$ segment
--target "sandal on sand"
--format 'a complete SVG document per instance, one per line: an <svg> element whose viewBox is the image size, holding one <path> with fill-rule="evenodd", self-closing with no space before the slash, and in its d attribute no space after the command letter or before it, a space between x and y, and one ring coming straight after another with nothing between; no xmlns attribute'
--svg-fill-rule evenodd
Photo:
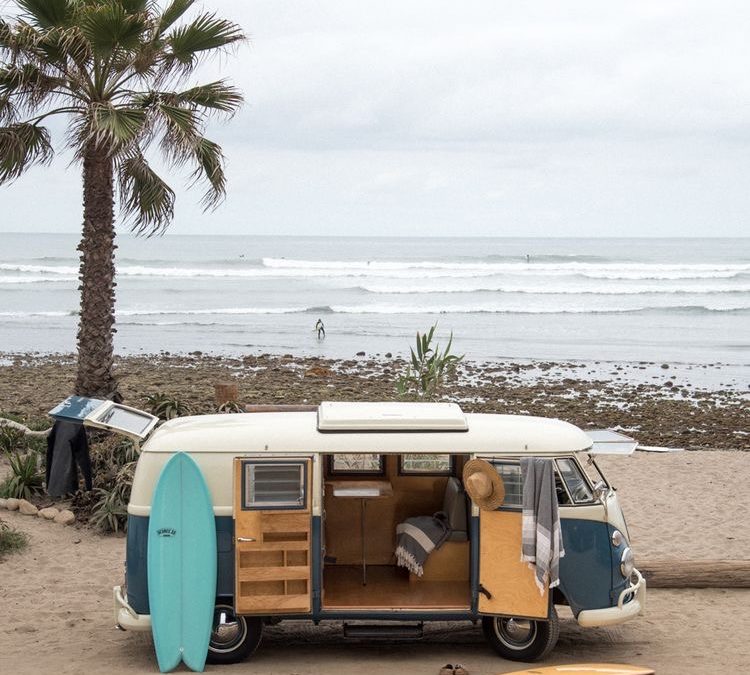
<svg viewBox="0 0 750 675"><path fill-rule="evenodd" d="M441 668L439 672L439 675L454 675L454 669L452 665L451 664L447 664Z"/></svg>
<svg viewBox="0 0 750 675"><path fill-rule="evenodd" d="M454 675L469 675L468 671L460 664L456 664L456 665L453 671Z"/></svg>

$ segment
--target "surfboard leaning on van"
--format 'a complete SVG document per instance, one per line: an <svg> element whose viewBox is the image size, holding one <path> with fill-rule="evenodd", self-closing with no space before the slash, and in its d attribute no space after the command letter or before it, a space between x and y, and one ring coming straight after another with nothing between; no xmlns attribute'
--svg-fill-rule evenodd
<svg viewBox="0 0 750 675"><path fill-rule="evenodd" d="M260 642L264 623L286 619L340 620L346 636L420 636L424 621L481 620L487 640L503 658L524 661L540 660L554 648L559 633L556 606L568 605L580 626L609 626L635 618L645 606L646 583L634 565L627 526L615 492L589 455L594 441L579 428L559 420L525 416L464 413L455 403L322 403L317 410L181 417L157 426L152 415L104 401L102 412L92 405L72 415L87 425L111 428L142 443L128 510L126 583L114 588L116 624L124 630L151 630L147 565L149 521L156 482L164 466L176 452L188 453L203 474L213 502L217 558L216 597L207 661L232 664L249 656ZM521 561L521 521L522 485L520 460L525 457L548 458L552 464L565 554L559 561L559 586L539 592L531 568ZM419 575L396 564L397 527L405 521L438 512L446 519L449 535L428 555ZM468 497L462 481L464 464L476 458L488 462L503 481L504 496L498 508L482 509Z"/></svg>

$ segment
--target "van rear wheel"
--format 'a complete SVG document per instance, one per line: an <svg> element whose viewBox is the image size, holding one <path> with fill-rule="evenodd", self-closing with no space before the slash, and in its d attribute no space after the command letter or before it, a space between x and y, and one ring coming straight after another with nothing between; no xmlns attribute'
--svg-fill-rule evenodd
<svg viewBox="0 0 750 675"><path fill-rule="evenodd" d="M557 615L553 606L550 612L549 620L545 621L507 617L483 617L483 629L485 637L498 654L507 660L524 661L534 661L542 659L554 648L559 636L559 624Z"/></svg>
<svg viewBox="0 0 750 675"><path fill-rule="evenodd" d="M252 654L257 648L261 640L263 625L261 617L247 617L236 615L232 605L224 602L217 602L214 609L214 617L207 658L208 663L219 664L228 664L241 662Z"/></svg>

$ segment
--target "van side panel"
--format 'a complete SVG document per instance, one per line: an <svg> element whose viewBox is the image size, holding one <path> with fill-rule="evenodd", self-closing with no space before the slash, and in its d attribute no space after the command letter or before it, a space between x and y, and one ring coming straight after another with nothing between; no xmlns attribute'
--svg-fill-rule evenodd
<svg viewBox="0 0 750 675"><path fill-rule="evenodd" d="M611 607L612 565L612 547L607 523L580 519L562 518L561 525L565 554L560 560L560 589L566 597L575 617L581 610Z"/></svg>
<svg viewBox="0 0 750 675"><path fill-rule="evenodd" d="M139 614L150 614L148 596L147 573L147 550L149 517L129 515L128 520L126 550L126 572L127 600L131 607Z"/></svg>
<svg viewBox="0 0 750 675"><path fill-rule="evenodd" d="M129 515L126 548L126 567L127 601L137 614L149 615L147 559L149 517ZM234 522L232 516L220 516L215 518L216 524L217 546L217 597L233 598L234 589Z"/></svg>

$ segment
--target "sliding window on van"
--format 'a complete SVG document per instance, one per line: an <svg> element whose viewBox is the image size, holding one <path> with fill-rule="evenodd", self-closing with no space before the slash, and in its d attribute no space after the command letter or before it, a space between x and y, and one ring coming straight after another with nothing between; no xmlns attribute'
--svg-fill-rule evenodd
<svg viewBox="0 0 750 675"><path fill-rule="evenodd" d="M344 475L349 474L382 476L385 472L385 463L383 455L376 454L354 453L343 453L329 456L328 471L329 475Z"/></svg>

